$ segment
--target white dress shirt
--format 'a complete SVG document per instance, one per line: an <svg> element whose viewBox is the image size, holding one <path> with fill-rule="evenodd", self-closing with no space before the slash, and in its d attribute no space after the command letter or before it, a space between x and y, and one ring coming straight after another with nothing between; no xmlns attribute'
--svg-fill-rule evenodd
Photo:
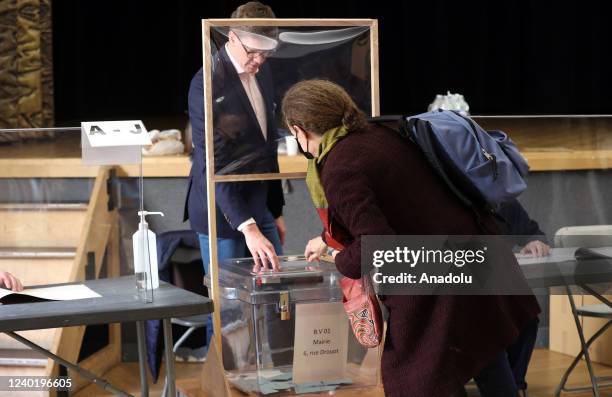
<svg viewBox="0 0 612 397"><path fill-rule="evenodd" d="M232 55L227 44L226 45L226 51L240 79L256 117L264 138L267 139L267 121L265 107L265 103L255 75L247 72L243 68ZM252 217L241 223L237 228L238 231L242 232L245 227L251 224L255 224L256 222Z"/></svg>

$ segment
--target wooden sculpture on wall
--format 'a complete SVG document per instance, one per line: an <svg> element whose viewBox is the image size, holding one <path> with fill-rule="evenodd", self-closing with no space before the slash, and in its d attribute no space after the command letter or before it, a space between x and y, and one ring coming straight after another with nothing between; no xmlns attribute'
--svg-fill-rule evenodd
<svg viewBox="0 0 612 397"><path fill-rule="evenodd" d="M0 42L4 44L0 49L0 78L3 88L0 92L0 128L52 127L54 120L51 10L51 0L0 0L0 17L3 27L0 31ZM50 136L39 133L21 132L8 134L0 133L0 142L10 141L41 136Z"/></svg>

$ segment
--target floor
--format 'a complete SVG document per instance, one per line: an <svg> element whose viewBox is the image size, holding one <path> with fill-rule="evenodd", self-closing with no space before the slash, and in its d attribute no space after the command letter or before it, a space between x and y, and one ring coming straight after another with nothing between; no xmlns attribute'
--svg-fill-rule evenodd
<svg viewBox="0 0 612 397"><path fill-rule="evenodd" d="M528 373L529 397L552 397L561 376L571 361L571 357L543 349L536 349L532 358ZM104 377L116 386L136 396L140 396L138 380L138 367L136 363L124 363L110 370ZM176 368L178 386L184 390L189 389L193 390L197 389L202 364L184 363L177 363ZM336 396L347 397L367 396L376 397L383 397L382 390L349 390L335 393ZM74 397L81 397L112 396L95 385L91 385L74 395ZM586 366L582 362L577 368L574 375L570 380L570 385L583 384L588 380ZM151 384L150 389L150 396L160 396L163 385L163 379L155 385ZM612 367L596 365L597 374L601 376L606 375L612 375ZM593 396L589 391L579 393L561 394L565 396L580 397ZM603 397L612 397L612 387L599 393ZM473 386L468 386L469 395L475 397L479 394ZM189 396L205 397L204 395L193 392ZM234 397L245 395L236 391Z"/></svg>

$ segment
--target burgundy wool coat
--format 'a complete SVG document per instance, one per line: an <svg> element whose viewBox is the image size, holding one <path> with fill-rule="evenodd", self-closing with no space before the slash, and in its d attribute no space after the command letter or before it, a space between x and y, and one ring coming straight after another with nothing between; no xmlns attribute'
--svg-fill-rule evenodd
<svg viewBox="0 0 612 397"><path fill-rule="evenodd" d="M471 211L461 204L431 168L416 146L385 127L371 125L364 129L351 133L335 145L320 168L321 181L327 198L332 229L341 231L340 241L346 248L336 256L337 269L344 275L351 278L359 278L361 274L361 235L473 235L482 234ZM387 296L381 299L389 312L387 332L382 361L382 373L385 395L391 397L450 397L504 349L514 341L523 327L541 311L534 296ZM484 223L494 225L494 218L485 216Z"/></svg>

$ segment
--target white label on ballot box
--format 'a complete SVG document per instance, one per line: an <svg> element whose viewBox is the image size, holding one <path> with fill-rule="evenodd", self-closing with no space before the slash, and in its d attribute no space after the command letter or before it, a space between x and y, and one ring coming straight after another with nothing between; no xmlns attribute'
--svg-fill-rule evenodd
<svg viewBox="0 0 612 397"><path fill-rule="evenodd" d="M296 304L295 315L295 329L293 371L293 382L297 384L311 382L337 380L345 377L345 369L347 358L348 330L348 319L341 302L337 302L327 303Z"/></svg>

